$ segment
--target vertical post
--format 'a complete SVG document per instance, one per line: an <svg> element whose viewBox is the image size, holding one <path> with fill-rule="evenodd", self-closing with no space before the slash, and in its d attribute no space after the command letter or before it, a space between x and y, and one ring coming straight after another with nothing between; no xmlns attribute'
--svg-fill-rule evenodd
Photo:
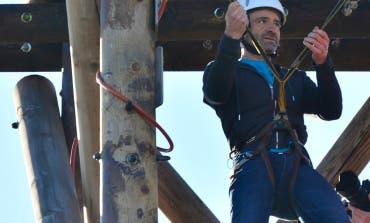
<svg viewBox="0 0 370 223"><path fill-rule="evenodd" d="M17 83L14 93L15 104L19 122L19 130L20 130L24 154L31 191L36 222L46 222L50 223L67 222L71 222L80 223L81 219L78 205L78 201L71 172L63 129L61 123L55 91L52 83L42 76L33 75L24 78Z"/></svg>
<svg viewBox="0 0 370 223"><path fill-rule="evenodd" d="M143 222L157 222L157 205L158 201L157 172L155 145L155 129L134 111L127 111L124 104L102 88L101 93L101 148L102 152L101 171L101 212L101 223L124 222L138 223ZM103 80L154 116L154 61L153 0L102 0L101 5L101 68Z"/></svg>
<svg viewBox="0 0 370 223"><path fill-rule="evenodd" d="M62 88L60 93L61 99L61 119L66 140L68 150L71 154L74 139L77 137L76 123L76 119L74 105L74 100L73 87L71 65L70 50L69 43L63 43L62 58L63 71L62 72ZM75 170L74 177L76 189L79 201L80 211L83 214L83 198L81 176L81 171L79 163L80 160L78 154L77 154L75 158ZM77 147L78 150L78 144Z"/></svg>
<svg viewBox="0 0 370 223"><path fill-rule="evenodd" d="M84 217L85 223L98 223L100 218L99 211L99 163L93 159L93 155L99 150L99 88L95 80L96 73L99 69L99 21L98 10L95 1L87 0L66 0L67 13L69 32L70 48L72 64L72 71L75 101L75 105L77 125L77 131L79 143L79 151L84 210Z"/></svg>

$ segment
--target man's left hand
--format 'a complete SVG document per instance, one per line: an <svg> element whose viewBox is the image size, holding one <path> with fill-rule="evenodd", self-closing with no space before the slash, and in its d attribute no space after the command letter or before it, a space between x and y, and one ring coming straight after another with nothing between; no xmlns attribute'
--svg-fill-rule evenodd
<svg viewBox="0 0 370 223"><path fill-rule="evenodd" d="M327 34L324 30L322 30L317 27L316 27L304 38L303 43L312 53L312 58L315 63L319 65L324 63L326 60L328 53L329 42L329 38Z"/></svg>

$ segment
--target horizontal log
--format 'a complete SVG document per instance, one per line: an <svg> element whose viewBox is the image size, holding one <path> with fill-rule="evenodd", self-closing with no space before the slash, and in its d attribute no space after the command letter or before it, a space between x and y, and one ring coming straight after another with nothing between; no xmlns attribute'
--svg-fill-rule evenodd
<svg viewBox="0 0 370 223"><path fill-rule="evenodd" d="M66 12L66 7L64 3L35 3L31 4L0 4L0 42L16 42L27 41L37 43L66 42L68 41L68 32Z"/></svg>
<svg viewBox="0 0 370 223"><path fill-rule="evenodd" d="M329 49L329 53L333 60L337 71L370 71L370 62L368 53L370 50L370 43L369 39L332 39L331 44ZM280 55L278 58L279 63L285 66L289 66L292 62L297 56L303 48L302 40L282 40L281 43ZM309 54L300 67L300 69L307 70L313 70L312 61Z"/></svg>
<svg viewBox="0 0 370 223"><path fill-rule="evenodd" d="M168 162L158 162L158 181L159 207L171 222L181 223L194 222L199 222L216 223L220 222L215 216L196 194L192 190L188 185L176 171Z"/></svg>
<svg viewBox="0 0 370 223"><path fill-rule="evenodd" d="M21 72L44 71L61 71L62 67L62 43L35 44L31 44L31 51L27 53L21 50L23 43L1 43L0 46L0 72Z"/></svg>
<svg viewBox="0 0 370 223"><path fill-rule="evenodd" d="M219 8L225 9L229 0L216 0L212 1L206 0L172 0L167 3L166 9L158 26L159 33L158 37L160 41L207 40L217 40L224 28L224 19L217 19L214 14L215 9ZM301 39L316 25L321 26L329 13L336 4L337 0L329 0L325 1L317 0L284 0L283 3L289 12L287 23L283 30L282 39ZM360 1L359 6L350 16L346 17L340 11L327 28L328 33L332 36L343 38L370 38L370 32L363 27L370 27L370 21L369 16L370 4L366 1Z"/></svg>
<svg viewBox="0 0 370 223"><path fill-rule="evenodd" d="M166 71L196 71L203 70L208 62L214 59L218 45L218 41L186 41L182 42L170 42L160 43L164 49L164 67ZM333 41L329 51L334 62L337 71L370 71L370 64L368 54L370 50L370 42L365 39L345 39ZM277 59L280 64L284 66L289 66L302 49L303 49L302 40L282 40L278 58ZM305 70L313 70L312 63L308 55L306 59L299 68Z"/></svg>
<svg viewBox="0 0 370 223"><path fill-rule="evenodd" d="M68 33L65 3L36 3L34 4L4 4L0 5L0 42L12 41L11 42L21 41L44 42L63 42L68 40ZM224 20L215 17L214 12L216 8L226 9L228 2L227 0L186 0L174 0L168 2L163 16L159 23L159 28L158 39L162 41L207 40L205 39L216 40L223 31L224 25ZM313 26L322 24L332 8L335 4L336 0L321 1L319 0L302 1L292 0L283 1L283 3L289 11L288 21L286 26L283 29L282 39L302 39ZM367 12L370 10L370 4L364 1L360 1L359 6L350 16L346 17L340 13L327 28L328 33L332 36L343 38L370 38L370 33L362 27L370 27L370 20ZM32 21L28 22L22 21L21 16L24 13L31 13L32 17Z"/></svg>
<svg viewBox="0 0 370 223"><path fill-rule="evenodd" d="M62 68L60 48L57 43L68 40L65 3L48 3L36 4L0 5L0 47L3 60L0 64L0 71L58 71ZM164 45L165 65L165 71L182 71L203 70L205 66L215 55L218 40L223 30L224 21L216 18L213 14L215 8L224 8L228 5L226 0L202 0L192 3L192 0L174 0L169 2L164 15L159 25L159 44ZM359 6L350 17L345 17L340 13L329 26L327 30L330 36L334 38L339 36L342 40L338 49L331 51L337 70L350 71L370 71L370 64L365 53L370 47L369 43L370 33L362 27L370 27L370 20L364 11L369 10L370 5L360 1ZM281 44L281 54L279 61L284 65L289 65L294 58L299 52L300 48L296 47L305 34L312 28L313 24L319 24L329 12L334 4L334 0L324 1L314 0L308 1L286 0L282 3L288 8L290 13L288 24L284 27ZM31 53L25 54L18 50L20 46L17 42L30 41L33 46ZM32 21L28 24L20 19L23 12L32 12ZM310 61L306 60L302 65L301 69L312 69ZM56 43L53 46L40 43ZM299 25L291 21L301 21ZM213 40L204 42L203 38ZM351 38L343 38L343 36L351 36ZM181 59L176 55L182 54ZM288 39L297 39L295 42ZM311 14L304 13L309 10ZM350 51L351 57L347 56ZM48 45L52 48L47 49ZM209 43L213 44L212 48Z"/></svg>
<svg viewBox="0 0 370 223"><path fill-rule="evenodd" d="M20 50L23 43L2 43L0 46L0 55L2 59L0 62L0 72L16 72L39 71L60 71L62 67L62 43L36 44L32 44L32 49L29 53L25 53ZM165 71L200 71L204 69L207 63L214 59L219 41L186 41L184 42L171 42L157 43L164 47L164 67ZM370 41L362 39L343 39L345 40L334 41L337 46L331 46L330 53L334 61L337 71L370 71L370 64L367 53L370 51ZM278 58L279 63L285 66L289 66L293 60L298 54L302 48L298 47L302 45L300 40L283 40L281 43L280 54ZM311 70L313 69L309 55L299 68L305 70Z"/></svg>

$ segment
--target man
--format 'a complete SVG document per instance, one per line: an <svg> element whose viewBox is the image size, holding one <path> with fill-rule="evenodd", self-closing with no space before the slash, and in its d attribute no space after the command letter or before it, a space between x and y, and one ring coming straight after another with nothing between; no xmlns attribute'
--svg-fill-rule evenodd
<svg viewBox="0 0 370 223"><path fill-rule="evenodd" d="M316 114L324 120L332 120L340 117L342 109L342 101L340 88L336 79L332 62L328 55L329 39L325 31L315 27L302 42L312 53L312 58L317 75L318 86L302 71L296 71L285 86L286 112L294 134L287 128L275 128L265 134L261 134L277 116L281 112L279 96L279 84L271 71L262 57L250 44L250 37L244 34L247 28L259 42L265 53L271 57L275 54L279 46L280 34L280 29L286 20L284 9L278 0L250 0L248 4L235 2L230 3L225 16L226 25L215 60L207 65L203 78L204 102L211 106L216 112L221 121L224 133L228 140L232 151L231 156L234 162L234 172L229 192L231 199L231 217L233 223L266 223L271 215L287 219L296 219L300 217L304 222L347 223L349 219L337 194L324 178L313 169L305 149L296 142L303 144L307 141L307 134L303 118L304 113ZM275 66L279 76L283 77L287 70L279 66ZM266 146L261 146L264 140L266 134L270 134L269 140Z"/></svg>

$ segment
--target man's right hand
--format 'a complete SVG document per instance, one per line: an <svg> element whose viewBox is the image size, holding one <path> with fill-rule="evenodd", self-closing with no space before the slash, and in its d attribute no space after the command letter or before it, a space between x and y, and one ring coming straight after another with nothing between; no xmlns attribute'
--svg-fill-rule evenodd
<svg viewBox="0 0 370 223"><path fill-rule="evenodd" d="M370 223L370 212L367 212L349 205L348 209L349 208L351 210L352 214L351 223ZM370 201L370 193L368 196L368 197Z"/></svg>
<svg viewBox="0 0 370 223"><path fill-rule="evenodd" d="M247 26L249 22L248 17L244 8L236 1L233 2L228 5L228 9L225 16L226 24L225 30L224 34L231 38L236 39L240 39L243 35L246 30Z"/></svg>

